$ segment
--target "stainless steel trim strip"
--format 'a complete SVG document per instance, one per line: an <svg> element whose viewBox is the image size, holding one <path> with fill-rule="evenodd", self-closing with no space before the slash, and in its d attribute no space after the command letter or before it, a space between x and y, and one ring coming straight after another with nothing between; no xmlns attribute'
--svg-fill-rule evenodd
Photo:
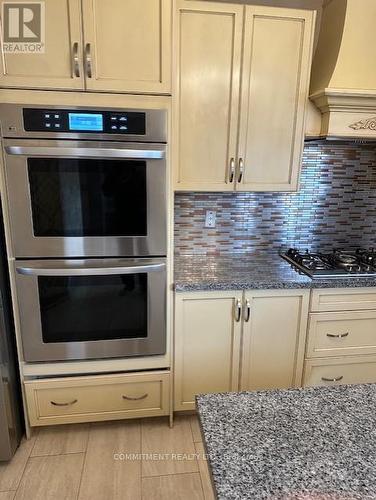
<svg viewBox="0 0 376 500"><path fill-rule="evenodd" d="M68 276L91 275L101 275L124 274L135 274L151 272L156 272L164 270L166 266L163 262L158 264L138 265L134 265L123 267L76 267L54 268L43 268L30 266L16 267L17 274L27 275L44 276Z"/></svg>
<svg viewBox="0 0 376 500"><path fill-rule="evenodd" d="M13 155L31 156L40 157L70 157L75 158L79 157L94 158L124 158L147 159L162 159L166 156L163 150L132 149L112 148L86 148L79 147L75 148L71 147L50 147L28 146L5 146L6 153Z"/></svg>

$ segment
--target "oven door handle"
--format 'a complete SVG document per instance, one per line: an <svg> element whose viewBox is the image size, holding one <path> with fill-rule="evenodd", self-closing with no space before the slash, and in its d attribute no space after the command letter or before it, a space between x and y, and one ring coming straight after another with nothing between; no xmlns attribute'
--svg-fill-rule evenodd
<svg viewBox="0 0 376 500"><path fill-rule="evenodd" d="M82 267L50 268L29 267L25 266L15 268L18 274L30 276L59 276L104 275L112 275L116 274L120 275L129 274L137 274L162 271L166 268L166 263L154 263L156 264L138 265L133 265L121 267L113 267L115 266L92 268L94 267Z"/></svg>
<svg viewBox="0 0 376 500"><path fill-rule="evenodd" d="M93 158L117 158L140 159L162 159L165 157L165 153L164 149L159 150L155 149L109 148L104 146L103 148L77 147L60 147L22 146L6 146L5 149L6 153L10 155L17 155L37 157L42 157Z"/></svg>

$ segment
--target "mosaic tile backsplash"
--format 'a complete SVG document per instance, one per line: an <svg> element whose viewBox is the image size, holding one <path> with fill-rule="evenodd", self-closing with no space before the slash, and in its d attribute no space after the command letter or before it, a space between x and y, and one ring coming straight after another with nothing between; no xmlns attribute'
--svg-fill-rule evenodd
<svg viewBox="0 0 376 500"><path fill-rule="evenodd" d="M376 247L376 145L368 145L322 141L306 142L304 151L300 187L298 193L175 193L175 250L178 255L193 254L221 254L267 251L277 251L284 248L295 247L302 249L329 251L334 248ZM215 210L217 214L216 227L212 229L204 228L206 210Z"/></svg>

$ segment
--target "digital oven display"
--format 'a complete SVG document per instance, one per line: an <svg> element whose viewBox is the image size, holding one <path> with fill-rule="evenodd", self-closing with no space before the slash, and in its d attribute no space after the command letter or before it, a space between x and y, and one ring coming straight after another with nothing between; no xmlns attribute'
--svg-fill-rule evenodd
<svg viewBox="0 0 376 500"><path fill-rule="evenodd" d="M69 127L69 131L103 131L103 114L83 113L68 113Z"/></svg>

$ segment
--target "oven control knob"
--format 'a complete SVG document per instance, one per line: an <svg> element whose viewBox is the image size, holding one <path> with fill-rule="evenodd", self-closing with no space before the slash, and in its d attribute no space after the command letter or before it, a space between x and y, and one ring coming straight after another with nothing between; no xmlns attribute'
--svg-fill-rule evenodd
<svg viewBox="0 0 376 500"><path fill-rule="evenodd" d="M117 130L118 127L116 125L112 125L111 128L113 130Z"/></svg>

